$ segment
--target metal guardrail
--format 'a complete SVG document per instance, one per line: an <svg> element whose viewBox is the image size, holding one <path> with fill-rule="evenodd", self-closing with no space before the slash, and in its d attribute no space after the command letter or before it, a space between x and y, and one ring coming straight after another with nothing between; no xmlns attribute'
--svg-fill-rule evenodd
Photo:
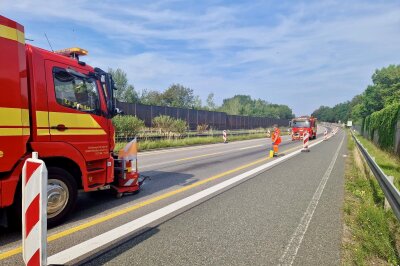
<svg viewBox="0 0 400 266"><path fill-rule="evenodd" d="M351 131L352 136L356 143L358 148L363 155L370 168L377 180L385 196L398 220L400 220L400 192L388 178L372 157Z"/></svg>

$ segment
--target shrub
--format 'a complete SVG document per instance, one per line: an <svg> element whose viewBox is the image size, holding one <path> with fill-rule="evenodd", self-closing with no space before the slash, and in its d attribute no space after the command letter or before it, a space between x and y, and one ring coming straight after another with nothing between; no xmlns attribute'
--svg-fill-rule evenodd
<svg viewBox="0 0 400 266"><path fill-rule="evenodd" d="M122 136L126 137L135 136L139 133L140 129L141 131L144 127L144 122L135 116L125 115L127 116L117 115L112 119L114 127L115 127L117 137L118 136Z"/></svg>
<svg viewBox="0 0 400 266"><path fill-rule="evenodd" d="M176 119L173 124L172 129L172 131L179 134L183 134L186 133L188 126L186 121L180 119Z"/></svg>
<svg viewBox="0 0 400 266"><path fill-rule="evenodd" d="M204 133L206 130L207 132L207 130L209 126L208 124L201 124L197 125L197 132L200 133Z"/></svg>
<svg viewBox="0 0 400 266"><path fill-rule="evenodd" d="M400 104L393 104L379 111L373 113L365 119L365 129L370 139L373 139L375 131L379 136L378 143L381 148L386 149L393 149L394 145L395 131L397 121L399 116Z"/></svg>
<svg viewBox="0 0 400 266"><path fill-rule="evenodd" d="M175 133L180 134L178 135L184 134L187 130L187 126L188 128L186 121L179 119L175 119L169 116L163 115L162 115L155 117L153 120L153 126L158 129L162 133L169 136L170 137Z"/></svg>
<svg viewBox="0 0 400 266"><path fill-rule="evenodd" d="M160 132L164 133L168 133L172 131L173 123L174 125L174 120L172 117L164 115L161 115L154 118L153 118L152 122L154 127L161 131Z"/></svg>

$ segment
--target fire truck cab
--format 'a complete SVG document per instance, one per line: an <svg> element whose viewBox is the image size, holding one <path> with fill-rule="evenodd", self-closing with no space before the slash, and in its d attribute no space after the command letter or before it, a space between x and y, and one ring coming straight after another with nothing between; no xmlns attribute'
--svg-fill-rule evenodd
<svg viewBox="0 0 400 266"><path fill-rule="evenodd" d="M308 131L311 140L312 139L316 139L317 135L317 119L313 117L305 116L301 116L303 117L298 117L291 120L292 134L292 141L302 139L305 132Z"/></svg>
<svg viewBox="0 0 400 266"><path fill-rule="evenodd" d="M21 173L24 162L35 150L48 167L48 221L50 225L61 223L75 206L78 190L91 191L105 189L115 182L114 178L119 170L115 165L122 163L113 155L114 143L114 129L111 119L115 113L113 94L114 85L111 75L98 68L94 68L79 60L79 57L87 54L86 50L75 48L52 52L26 44L23 26L0 15L0 90L2 95L0 99L0 223L5 221L6 214L10 217L20 217L21 189ZM138 188L138 172L134 184Z"/></svg>

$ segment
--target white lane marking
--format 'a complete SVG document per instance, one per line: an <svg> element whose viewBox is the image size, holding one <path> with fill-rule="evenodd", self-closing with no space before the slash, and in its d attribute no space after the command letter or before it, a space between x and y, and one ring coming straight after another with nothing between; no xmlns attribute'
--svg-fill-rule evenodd
<svg viewBox="0 0 400 266"><path fill-rule="evenodd" d="M245 179L268 169L301 153L300 149L275 160L262 165L251 170L229 179L211 187L187 197L141 217L90 239L51 256L48 259L48 264L63 265L79 258L80 257L123 237L141 229L153 222L158 220L176 211L185 207L241 181ZM320 144L323 140L311 144L310 147Z"/></svg>
<svg viewBox="0 0 400 266"><path fill-rule="evenodd" d="M250 149L258 147L264 146L262 143L261 145L257 145L248 147L240 148L237 150L243 150Z"/></svg>
<svg viewBox="0 0 400 266"><path fill-rule="evenodd" d="M344 141L344 136L334 156L313 196L298 226L292 236L286 248L284 253L279 261L281 263L278 265L292 265L294 261L298 251L300 247L306 232L311 221L327 182L330 176L337 159L340 150Z"/></svg>

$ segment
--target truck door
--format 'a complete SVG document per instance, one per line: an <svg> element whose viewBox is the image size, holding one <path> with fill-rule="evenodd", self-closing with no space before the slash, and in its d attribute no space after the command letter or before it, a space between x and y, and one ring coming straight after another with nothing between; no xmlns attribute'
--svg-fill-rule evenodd
<svg viewBox="0 0 400 266"><path fill-rule="evenodd" d="M71 145L81 153L87 162L89 183L96 185L104 184L106 179L106 160L110 156L108 120L104 114L106 113L104 99L98 81L94 78L89 76L89 70L84 68L71 67L55 61L46 60L46 74L48 97L48 113L51 142L65 142Z"/></svg>

